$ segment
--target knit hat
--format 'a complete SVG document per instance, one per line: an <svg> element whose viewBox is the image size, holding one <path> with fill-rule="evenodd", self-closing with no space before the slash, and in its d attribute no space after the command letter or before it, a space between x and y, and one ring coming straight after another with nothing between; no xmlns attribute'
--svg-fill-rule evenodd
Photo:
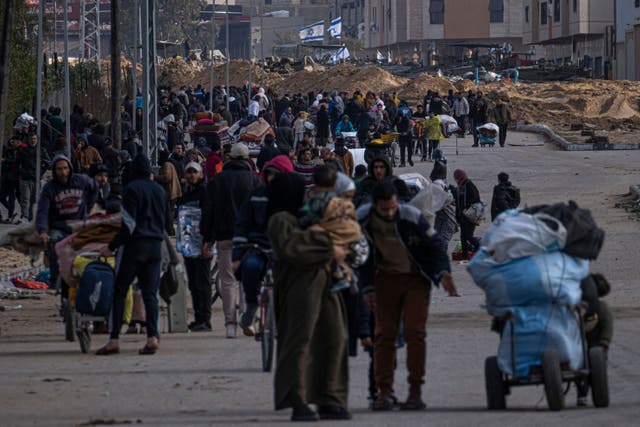
<svg viewBox="0 0 640 427"><path fill-rule="evenodd" d="M503 172L502 172L498 174L498 178L499 182L505 182L509 181L509 176L507 173Z"/></svg>
<svg viewBox="0 0 640 427"><path fill-rule="evenodd" d="M248 159L249 157L249 150L247 146L245 144L241 143L237 143L233 145L231 149L230 156L235 159Z"/></svg>
<svg viewBox="0 0 640 427"><path fill-rule="evenodd" d="M454 178L460 188L468 179L468 175L467 174L464 170L460 169L456 169L454 172Z"/></svg>

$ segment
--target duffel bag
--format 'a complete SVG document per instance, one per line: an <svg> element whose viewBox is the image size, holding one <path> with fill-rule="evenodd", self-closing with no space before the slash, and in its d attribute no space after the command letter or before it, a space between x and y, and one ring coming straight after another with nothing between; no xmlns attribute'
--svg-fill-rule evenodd
<svg viewBox="0 0 640 427"><path fill-rule="evenodd" d="M101 260L97 260L89 263L85 268L82 274L76 296L76 312L98 316L106 316L110 311L113 301L115 281L115 273L112 267L107 263Z"/></svg>

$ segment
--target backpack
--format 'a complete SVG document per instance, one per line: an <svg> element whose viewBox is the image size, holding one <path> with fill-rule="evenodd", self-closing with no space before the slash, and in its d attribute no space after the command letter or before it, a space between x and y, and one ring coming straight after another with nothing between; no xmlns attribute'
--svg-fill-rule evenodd
<svg viewBox="0 0 640 427"><path fill-rule="evenodd" d="M115 282L115 273L112 267L108 263L101 260L97 260L89 263L85 268L82 274L78 288L75 301L76 309L80 313L98 316L105 316L109 314L113 301Z"/></svg>
<svg viewBox="0 0 640 427"><path fill-rule="evenodd" d="M506 193L506 199L510 209L515 209L519 206L521 201L519 188L512 185L512 186L507 187L505 191Z"/></svg>

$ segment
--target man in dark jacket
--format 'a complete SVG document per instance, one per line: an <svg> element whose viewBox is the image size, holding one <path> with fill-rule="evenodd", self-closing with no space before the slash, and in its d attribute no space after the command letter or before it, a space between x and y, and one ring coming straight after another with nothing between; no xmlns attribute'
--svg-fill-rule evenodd
<svg viewBox="0 0 640 427"><path fill-rule="evenodd" d="M358 185L353 201L354 205L357 207L370 201L371 194L376 184L386 179L392 180L396 177L393 176L393 170L390 161L386 156L381 155L374 158L368 165L368 174Z"/></svg>
<svg viewBox="0 0 640 427"><path fill-rule="evenodd" d="M17 151L21 143L19 139L15 138L11 138L3 149L2 158L2 175L0 181L0 202L4 205L8 212L7 219L3 222L9 224L14 222L17 214L15 211L15 202L18 191L19 179L19 175L17 155Z"/></svg>
<svg viewBox="0 0 640 427"><path fill-rule="evenodd" d="M493 115L495 122L499 128L499 144L503 148L506 142L507 132L508 126L512 119L511 111L509 107L502 99L498 98L496 101L496 105L493 111Z"/></svg>
<svg viewBox="0 0 640 427"><path fill-rule="evenodd" d="M473 128L474 142L473 146L477 148L479 139L478 134L477 128L484 125L488 122L488 104L486 100L483 96L483 93L479 91L475 100L473 104L473 108L470 113L470 115L473 119Z"/></svg>
<svg viewBox="0 0 640 427"><path fill-rule="evenodd" d="M232 268L232 241L237 212L257 187L261 185L260 179L253 173L249 164L249 151L247 146L241 143L237 143L232 147L230 160L225 163L221 173L216 175L212 181L207 185L207 202L208 208L202 222L202 230L205 244L204 253L208 252L215 241L217 245L219 273L221 282L221 294L225 316L226 336L230 338L236 338L237 317L236 308L239 290Z"/></svg>
<svg viewBox="0 0 640 427"><path fill-rule="evenodd" d="M266 135L258 156L256 165L261 172L265 164L277 156L281 154L279 149L275 147L275 138L271 135Z"/></svg>
<svg viewBox="0 0 640 427"><path fill-rule="evenodd" d="M69 235L70 231L67 227L66 220L72 220L85 219L97 197L97 183L86 175L73 173L71 163L68 158L62 155L57 155L52 162L53 178L43 188L39 197L36 218L36 230L49 247L49 256L51 268L51 277L52 283L56 282L59 272L59 268L55 251L52 246ZM69 290L63 282L62 291L62 299L66 298Z"/></svg>
<svg viewBox="0 0 640 427"><path fill-rule="evenodd" d="M294 134L290 124L285 120L281 120L279 127L275 129L275 135L276 145L279 150L279 153L282 154L288 153L290 149L294 146Z"/></svg>
<svg viewBox="0 0 640 427"><path fill-rule="evenodd" d="M184 155L184 144L180 142L174 145L171 155L169 156L169 160L173 165L176 171L179 180L182 187L186 183L185 174L185 167L188 159Z"/></svg>
<svg viewBox="0 0 640 427"><path fill-rule="evenodd" d="M455 193L456 201L456 218L460 226L460 234L463 259L470 259L471 252L475 252L479 246L479 240L473 235L478 224L472 222L464 215L464 211L477 203L481 202L479 191L473 182L469 179L467 173L463 170L457 168L454 172L454 176L457 186Z"/></svg>
<svg viewBox="0 0 640 427"><path fill-rule="evenodd" d="M401 162L400 167L405 167L405 157L410 166L413 166L412 155L413 149L412 136L409 119L404 114L398 114L395 119L395 124L396 130L399 134L399 142Z"/></svg>
<svg viewBox="0 0 640 427"><path fill-rule="evenodd" d="M31 222L33 218L33 208L35 201L36 168L37 144L37 135L31 134L28 138L28 143L20 145L17 152L17 160L19 171L19 202L21 210L21 221L26 222Z"/></svg>
<svg viewBox="0 0 640 427"><path fill-rule="evenodd" d="M212 293L209 268L212 257L201 255L194 257L184 257L185 266L187 274L189 289L191 293L194 313L194 321L189 324L190 331L194 332L211 330L211 303ZM190 162L186 167L186 185L181 198L178 202L178 207L182 206L199 209L202 216L206 203L207 192L203 177L203 173L201 165L196 162ZM202 233L199 229L194 231Z"/></svg>
<svg viewBox="0 0 640 427"><path fill-rule="evenodd" d="M512 184L509 180L509 175L503 172L498 174L498 185L494 186L491 207L491 219L492 221L503 212L509 209L516 209L520 203L520 192L518 188L512 185Z"/></svg>
<svg viewBox="0 0 640 427"><path fill-rule="evenodd" d="M431 284L441 284L451 297L458 294L452 278L446 246L417 208L404 204L399 204L395 186L390 182L381 182L373 189L373 203L361 206L357 212L359 221L372 251L365 265L359 270L365 300L375 315L374 376L379 395L372 405L372 410L391 410L393 406L393 387L394 365L400 318L404 320L404 334L407 345L407 365L409 373L409 397L403 405L403 409L418 410L426 408L422 398L422 386L424 382L426 355L426 324L431 293Z"/></svg>
<svg viewBox="0 0 640 427"><path fill-rule="evenodd" d="M258 295L260 283L267 269L267 265L270 260L265 258L265 254L247 246L254 244L265 250L271 249L271 245L267 236L267 227L269 216L267 212L267 208L269 201L270 182L280 173L293 172L293 165L286 155L280 155L265 164L262 172L265 184L256 188L248 200L242 205L237 217L233 241L233 251L232 255L233 269L242 282L246 304L246 308L240 320L239 324L245 335L254 336L253 320L258 307Z"/></svg>
<svg viewBox="0 0 640 427"><path fill-rule="evenodd" d="M110 341L96 352L97 356L119 353L119 333L123 322L125 299L129 288L134 279L138 277L138 285L142 293L146 313L147 343L138 353L144 355L154 354L159 347L158 316L158 301L157 297L160 280L162 254L161 247L165 233L164 228L165 222L166 200L165 193L161 186L150 179L151 169L149 160L142 155L137 155L132 161L133 180L126 185L123 197L122 213L122 224L117 234L105 249L100 252L104 256L111 256L116 249L120 248L122 262L116 277L112 310Z"/></svg>

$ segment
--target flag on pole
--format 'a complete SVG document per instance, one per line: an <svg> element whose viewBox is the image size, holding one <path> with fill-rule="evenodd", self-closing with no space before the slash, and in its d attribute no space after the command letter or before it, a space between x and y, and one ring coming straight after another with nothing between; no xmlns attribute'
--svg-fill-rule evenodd
<svg viewBox="0 0 640 427"><path fill-rule="evenodd" d="M320 21L315 23L308 26L302 28L299 32L300 39L302 42L321 41L324 39L324 21Z"/></svg>
<svg viewBox="0 0 640 427"><path fill-rule="evenodd" d="M336 63L340 61L349 59L350 57L350 52L349 52L347 47L346 46L342 46L337 52L330 57L330 59L332 63Z"/></svg>
<svg viewBox="0 0 640 427"><path fill-rule="evenodd" d="M384 57L384 56L378 49L376 57L378 62L383 62L385 58Z"/></svg>
<svg viewBox="0 0 640 427"><path fill-rule="evenodd" d="M343 18L339 17L331 21L328 31L332 38L340 39L341 37L342 23L342 19Z"/></svg>

